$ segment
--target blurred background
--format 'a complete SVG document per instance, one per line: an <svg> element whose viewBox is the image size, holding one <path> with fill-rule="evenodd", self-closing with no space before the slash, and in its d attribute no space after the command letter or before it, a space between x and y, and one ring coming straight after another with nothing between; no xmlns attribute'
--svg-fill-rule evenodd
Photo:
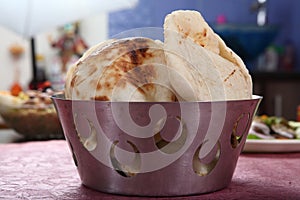
<svg viewBox="0 0 300 200"><path fill-rule="evenodd" d="M69 65L75 62L86 49L123 31L130 29L142 27L162 27L165 15L176 9L191 9L200 11L209 24L214 28L236 53L243 58L253 78L255 94L262 95L264 99L260 107L259 114L282 116L292 120L297 120L297 108L300 103L300 95L299 91L300 81L300 29L298 20L300 16L298 9L300 5L299 0L205 0L138 0L131 7L102 12L95 12L89 16L66 23L60 23L56 26L47 27L28 38L25 34L21 34L4 25L0 25L0 90L9 90L17 81L24 90L30 88L33 80L42 82L49 81L55 89L59 90L63 88L64 75ZM76 43L76 51L64 54L62 47L63 39L69 35L79 37L80 42ZM34 38L34 47L35 61L32 60L32 38ZM35 62L37 72L33 73L32 63ZM2 14L1 18L10 22L10 18ZM55 15L55 11L52 15L48 15L49 19ZM11 10L11 12L17 15L16 10Z"/></svg>

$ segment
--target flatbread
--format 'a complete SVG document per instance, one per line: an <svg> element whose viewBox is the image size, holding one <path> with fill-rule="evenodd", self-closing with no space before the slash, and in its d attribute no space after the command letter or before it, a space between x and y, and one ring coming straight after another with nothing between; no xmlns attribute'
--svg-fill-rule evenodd
<svg viewBox="0 0 300 200"><path fill-rule="evenodd" d="M189 101L206 101L223 100L246 99L252 99L252 81L248 71L241 59L230 49L229 49L218 35L213 32L213 31L205 21L199 12L187 10L189 11L178 10L166 16L164 24L164 37L165 52L167 65L173 69L170 74L170 82L172 87L182 100Z"/></svg>
<svg viewBox="0 0 300 200"><path fill-rule="evenodd" d="M163 44L159 41L155 41L148 38L137 37L127 38L107 41L94 47L85 54L68 72L66 80L65 94L67 99L93 100L110 101L175 101L175 96L170 87L170 84L167 78L168 72L163 48Z"/></svg>

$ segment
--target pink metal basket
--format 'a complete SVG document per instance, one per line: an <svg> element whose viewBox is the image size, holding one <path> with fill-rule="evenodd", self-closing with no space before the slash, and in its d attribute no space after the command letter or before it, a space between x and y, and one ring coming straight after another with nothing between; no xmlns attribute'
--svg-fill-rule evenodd
<svg viewBox="0 0 300 200"><path fill-rule="evenodd" d="M149 196L174 196L207 193L223 189L230 184L239 156L242 150L254 115L261 99L258 95L248 100L219 101L213 102L112 102L67 100L62 96L54 96L53 99L76 166L83 184L98 191L126 195Z"/></svg>

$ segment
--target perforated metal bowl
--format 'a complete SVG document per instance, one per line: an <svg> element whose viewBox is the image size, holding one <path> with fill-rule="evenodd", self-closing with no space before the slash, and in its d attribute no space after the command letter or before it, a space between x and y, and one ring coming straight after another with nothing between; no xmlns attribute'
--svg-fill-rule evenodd
<svg viewBox="0 0 300 200"><path fill-rule="evenodd" d="M215 102L129 102L74 101L67 100L62 96L54 96L53 99L67 140L82 182L86 186L99 191L118 194L145 196L173 196L199 194L212 192L227 187L230 183L240 154L244 145L252 119L262 97L256 96L248 100L221 101Z"/></svg>

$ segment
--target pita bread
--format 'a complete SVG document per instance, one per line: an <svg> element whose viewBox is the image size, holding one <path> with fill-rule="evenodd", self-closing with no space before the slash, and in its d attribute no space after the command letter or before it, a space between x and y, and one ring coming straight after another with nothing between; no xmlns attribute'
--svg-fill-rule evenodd
<svg viewBox="0 0 300 200"><path fill-rule="evenodd" d="M165 49L166 61L168 65L173 69L170 74L170 81L173 88L182 99L188 101L204 101L221 100L248 99L252 99L252 81L248 71L241 59L230 49L229 49L218 35L213 32L213 31L205 21L199 12L195 11L186 11L178 10L166 16L164 24Z"/></svg>
<svg viewBox="0 0 300 200"><path fill-rule="evenodd" d="M163 43L146 38L138 37L133 38L127 38L116 40L110 40L99 44L88 51L68 72L66 80L65 93L66 98L70 99L112 101L174 101L175 97L170 88L170 84L167 78L168 70L166 66Z"/></svg>

